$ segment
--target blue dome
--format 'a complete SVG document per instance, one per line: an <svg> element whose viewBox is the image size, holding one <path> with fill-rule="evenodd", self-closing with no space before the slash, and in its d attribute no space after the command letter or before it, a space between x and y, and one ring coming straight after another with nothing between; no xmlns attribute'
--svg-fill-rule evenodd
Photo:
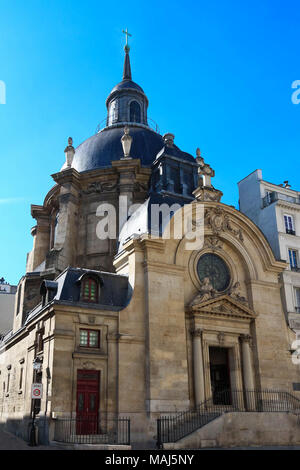
<svg viewBox="0 0 300 470"><path fill-rule="evenodd" d="M76 148L72 166L79 172L88 171L111 166L111 162L115 160L120 160L123 156L123 151L121 142L121 138L124 133L124 125L117 127L112 127L104 129L86 140ZM150 167L152 163L155 159L157 154L162 148L164 144L162 136L145 126L130 125L130 134L133 139L130 154L131 158L140 158L142 166Z"/></svg>

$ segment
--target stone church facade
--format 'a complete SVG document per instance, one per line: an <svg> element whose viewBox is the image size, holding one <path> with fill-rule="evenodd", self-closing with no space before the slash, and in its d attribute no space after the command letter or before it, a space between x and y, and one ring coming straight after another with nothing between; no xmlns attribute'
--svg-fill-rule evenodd
<svg viewBox="0 0 300 470"><path fill-rule="evenodd" d="M37 225L32 229L33 249L28 255L26 271L18 285L13 328L0 342L0 423L27 439L34 408L40 431L40 442L49 442L56 438L60 421L70 420L102 423L100 427L76 428L75 434L105 434L104 424L123 417L130 418L132 443L140 442L150 447L158 441L157 419L166 414L174 419L181 412L201 409L211 403L223 410L205 426L197 426L174 442L161 440L160 445L179 448L210 445L246 445L300 443L300 429L297 424L298 394L293 385L299 382L299 366L292 361L291 343L295 339L286 322L281 301L278 278L287 264L276 259L265 237L255 224L243 214L221 202L222 193L212 185L214 170L204 161L198 149L196 158L176 147L173 134L161 135L149 127L147 116L148 99L141 87L132 81L128 46L126 46L123 79L111 92L107 99L107 120L106 127L74 149L71 138L65 150L66 160L61 170L53 175L55 186L49 191L42 206L33 205L31 211ZM175 238L176 229L188 214L192 232L201 234L199 246L187 249L187 231ZM115 210L116 236L111 231L106 239L99 234L111 209ZM40 400L31 400L32 382L43 384L43 394ZM256 402L265 403L267 395L279 408L258 408ZM156 222L152 208L163 205L164 209ZM40 364L38 372L33 370L33 362ZM124 206L131 207L129 217Z"/></svg>

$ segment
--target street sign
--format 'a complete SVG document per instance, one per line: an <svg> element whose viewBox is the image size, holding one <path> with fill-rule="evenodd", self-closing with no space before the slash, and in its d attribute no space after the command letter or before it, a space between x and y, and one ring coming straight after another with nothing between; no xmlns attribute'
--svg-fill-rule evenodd
<svg viewBox="0 0 300 470"><path fill-rule="evenodd" d="M33 384L32 385L32 389L31 398L34 399L38 399L42 398L43 387L41 383L35 383Z"/></svg>

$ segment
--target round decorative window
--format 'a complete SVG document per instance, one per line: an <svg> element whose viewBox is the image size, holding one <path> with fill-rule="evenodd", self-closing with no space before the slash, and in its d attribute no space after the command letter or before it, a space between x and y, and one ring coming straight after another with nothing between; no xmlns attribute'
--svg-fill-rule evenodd
<svg viewBox="0 0 300 470"><path fill-rule="evenodd" d="M208 277L214 289L218 291L223 291L229 286L230 280L230 273L228 268L226 264L223 259L216 255L212 253L207 253L200 257L197 266L197 271L199 278L201 282Z"/></svg>

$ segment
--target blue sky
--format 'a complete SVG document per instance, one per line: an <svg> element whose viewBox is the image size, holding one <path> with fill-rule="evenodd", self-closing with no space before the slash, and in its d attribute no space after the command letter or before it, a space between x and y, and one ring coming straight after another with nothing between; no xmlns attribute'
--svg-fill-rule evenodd
<svg viewBox="0 0 300 470"><path fill-rule="evenodd" d="M26 255L32 248L30 229L35 223L30 214L30 204L42 204L45 196L54 183L50 175L60 170L64 160L64 151L68 137L72 135L75 147L94 133L97 125L106 115L105 100L113 86L121 80L123 63L124 27L134 35L130 39L133 80L142 86L149 99L148 115L158 123L161 133L173 132L178 146L194 155L197 147L201 148L204 159L217 171L213 184L224 192L223 202L238 207L238 181L257 168L262 168L264 179L278 184L288 179L294 189L300 189L299 174L300 106L292 103L292 81L300 79L299 46L300 8L296 1L190 1L117 1L113 2L64 0L0 0L0 79L6 83L6 105L0 104L0 184L1 246L0 275L15 284L25 271Z"/></svg>

